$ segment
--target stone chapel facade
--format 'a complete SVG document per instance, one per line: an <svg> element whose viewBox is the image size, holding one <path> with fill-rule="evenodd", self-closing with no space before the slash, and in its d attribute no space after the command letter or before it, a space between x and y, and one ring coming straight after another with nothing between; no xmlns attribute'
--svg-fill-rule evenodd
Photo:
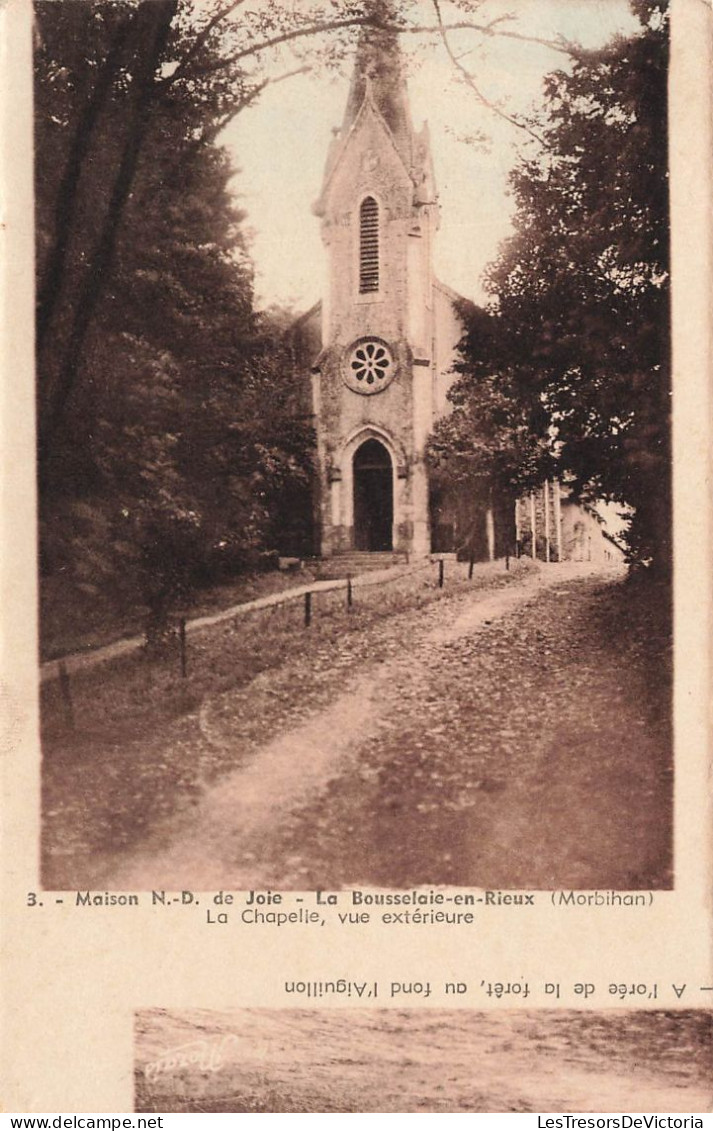
<svg viewBox="0 0 713 1131"><path fill-rule="evenodd" d="M434 277L431 250L440 218L427 127L413 129L396 35L372 28L362 33L343 122L329 149L321 194L313 209L319 218L328 262L328 286L323 301L300 320L301 354L311 370L312 409L317 435L318 490L317 511L317 550L323 558L350 551L389 551L418 557L432 551L432 527L424 449L435 420L448 410L447 392L454 379L451 369L462 326L454 305L458 296Z"/></svg>

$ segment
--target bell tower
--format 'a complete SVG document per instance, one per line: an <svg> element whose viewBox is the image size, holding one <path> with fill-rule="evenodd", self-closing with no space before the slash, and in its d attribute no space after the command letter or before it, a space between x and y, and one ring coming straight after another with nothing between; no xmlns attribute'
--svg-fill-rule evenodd
<svg viewBox="0 0 713 1131"><path fill-rule="evenodd" d="M328 284L321 311L321 351L313 369L314 413L317 427L320 482L321 553L324 557L350 550L392 551L420 557L430 551L428 482L423 454L438 409L437 288L432 269L432 241L438 225L438 210L427 126L417 132L412 125L401 53L389 6L381 0L371 4L373 23L361 31L344 119L329 149L321 194L315 206L328 261Z"/></svg>

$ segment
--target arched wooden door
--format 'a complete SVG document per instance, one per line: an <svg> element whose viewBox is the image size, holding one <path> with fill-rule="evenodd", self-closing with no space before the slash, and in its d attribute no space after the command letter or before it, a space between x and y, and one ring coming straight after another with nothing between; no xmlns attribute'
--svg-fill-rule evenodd
<svg viewBox="0 0 713 1131"><path fill-rule="evenodd" d="M393 468L391 458L386 448L377 439L367 439L355 452L353 462L354 518L354 540L356 549L366 551L387 551L392 549L393 505Z"/></svg>

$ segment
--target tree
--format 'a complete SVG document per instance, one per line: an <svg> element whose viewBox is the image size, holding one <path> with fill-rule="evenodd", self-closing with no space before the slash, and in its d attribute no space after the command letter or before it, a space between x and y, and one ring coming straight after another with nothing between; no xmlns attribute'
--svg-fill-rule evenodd
<svg viewBox="0 0 713 1131"><path fill-rule="evenodd" d="M462 447L474 465L496 472L520 487L556 471L583 494L627 504L634 509L628 541L631 557L667 570L670 560L670 389L667 101L668 31L666 5L658 0L638 0L632 5L642 25L640 35L615 41L599 52L579 52L571 70L554 72L546 81L546 114L539 128L547 147L520 163L510 178L517 203L515 232L490 270L488 283L493 299L486 314L471 316L463 346L461 377L454 391L455 415L437 431L432 448L439 458Z"/></svg>
<svg viewBox="0 0 713 1131"><path fill-rule="evenodd" d="M459 345L460 357L454 368L463 375L448 393L453 409L438 422L429 441L427 456L432 472L442 477L444 484L471 486L484 481L505 494L512 494L533 488L552 473L553 462L547 437L548 417L545 405L537 396L524 396L515 372L489 372L485 366L475 374L473 359L492 357L500 347L498 339L500 325L492 312L462 300L458 310L466 331Z"/></svg>

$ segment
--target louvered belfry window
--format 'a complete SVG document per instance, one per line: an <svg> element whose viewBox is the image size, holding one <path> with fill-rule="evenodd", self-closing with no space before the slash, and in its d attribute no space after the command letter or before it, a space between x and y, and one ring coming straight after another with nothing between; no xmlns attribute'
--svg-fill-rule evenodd
<svg viewBox="0 0 713 1131"><path fill-rule="evenodd" d="M362 202L360 208L360 249L359 272L359 289L360 293L378 292L379 288L379 228L378 205L373 197L368 196Z"/></svg>

